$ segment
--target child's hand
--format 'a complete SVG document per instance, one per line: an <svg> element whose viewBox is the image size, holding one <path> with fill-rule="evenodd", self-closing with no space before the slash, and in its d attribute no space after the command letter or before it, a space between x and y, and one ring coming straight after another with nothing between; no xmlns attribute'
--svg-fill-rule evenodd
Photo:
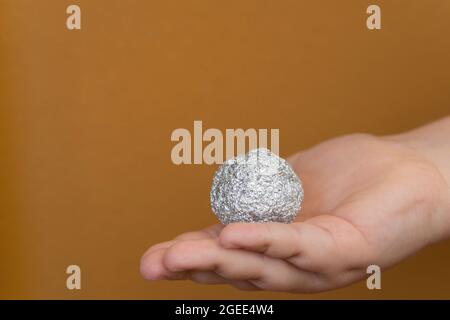
<svg viewBox="0 0 450 320"><path fill-rule="evenodd" d="M305 192L303 207L296 222L289 224L272 223L258 224L231 224L224 227L217 225L201 231L186 233L171 241L152 246L142 257L141 272L146 279L152 280L167 279L171 280L188 279L201 283L216 284L226 283L245 290L265 290L299 292L316 292L341 287L366 277L366 268L373 263L385 268L398 262L426 245L450 236L449 190L448 179L436 165L415 148L398 137L382 138L357 134L334 139L291 157L289 161L302 180Z"/></svg>

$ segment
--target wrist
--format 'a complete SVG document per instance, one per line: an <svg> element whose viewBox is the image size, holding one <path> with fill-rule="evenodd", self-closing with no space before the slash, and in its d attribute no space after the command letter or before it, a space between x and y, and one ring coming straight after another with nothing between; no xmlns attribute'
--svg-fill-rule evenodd
<svg viewBox="0 0 450 320"><path fill-rule="evenodd" d="M433 234L432 241L439 241L450 237L450 117L446 117L438 121L408 132L392 136L386 137L386 139L397 142L411 150L419 156L429 162L436 170L436 182L437 188L432 188L436 194L432 197L435 202L433 216L432 230Z"/></svg>
<svg viewBox="0 0 450 320"><path fill-rule="evenodd" d="M447 117L435 122L402 134L392 136L393 139L412 149L432 163L439 171L450 187L450 116Z"/></svg>

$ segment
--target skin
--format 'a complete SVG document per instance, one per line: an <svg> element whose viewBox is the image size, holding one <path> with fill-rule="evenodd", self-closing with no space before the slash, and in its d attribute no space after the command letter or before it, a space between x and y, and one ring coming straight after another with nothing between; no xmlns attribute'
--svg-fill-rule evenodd
<svg viewBox="0 0 450 320"><path fill-rule="evenodd" d="M366 267L374 263L384 269L396 264L426 246L450 237L450 116L430 125L400 135L380 137L364 134L352 134L327 141L305 151L300 152L287 159L301 178L305 191L305 199L301 213L296 221L290 224L272 223L236 223L225 226L215 225L202 230L185 233L170 241L154 245L141 258L141 272L144 278L150 280L179 280L186 279L205 284L228 284L243 290L263 290L307 293L324 291L346 286L367 276Z"/></svg>

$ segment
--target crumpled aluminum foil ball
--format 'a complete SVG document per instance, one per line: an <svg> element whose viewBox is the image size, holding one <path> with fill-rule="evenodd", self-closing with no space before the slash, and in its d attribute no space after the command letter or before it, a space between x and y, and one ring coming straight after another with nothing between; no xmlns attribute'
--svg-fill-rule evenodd
<svg viewBox="0 0 450 320"><path fill-rule="evenodd" d="M289 223L293 221L301 208L304 195L302 185L300 180L287 162L267 149L262 148L252 150L248 153L228 160L216 170L210 195L211 206L214 213L223 224L227 224L235 222L276 222Z"/></svg>

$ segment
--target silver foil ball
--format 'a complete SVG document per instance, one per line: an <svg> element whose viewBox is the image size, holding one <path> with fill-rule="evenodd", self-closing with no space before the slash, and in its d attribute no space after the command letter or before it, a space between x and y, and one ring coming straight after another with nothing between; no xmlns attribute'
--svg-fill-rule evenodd
<svg viewBox="0 0 450 320"><path fill-rule="evenodd" d="M304 194L300 180L287 162L267 149L261 148L252 150L248 153L228 160L216 171L213 181L210 196L211 206L214 213L223 224L227 224L235 222L276 222L289 223L293 221L301 208Z"/></svg>

